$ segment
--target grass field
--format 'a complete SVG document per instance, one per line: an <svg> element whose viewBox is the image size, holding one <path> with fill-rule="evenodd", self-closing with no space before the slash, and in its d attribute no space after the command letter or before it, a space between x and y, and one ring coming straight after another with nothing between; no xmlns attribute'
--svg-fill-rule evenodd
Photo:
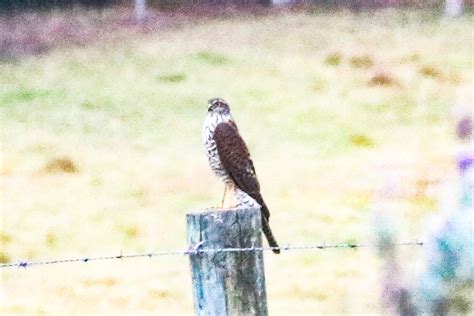
<svg viewBox="0 0 474 316"><path fill-rule="evenodd" d="M178 27L95 42L90 45L62 45L40 55L23 56L0 64L0 96L2 143L1 186L1 261L32 260L185 248L184 214L219 204L223 187L209 171L201 140L201 128L208 98L219 96L230 102L237 123L251 150L264 195L271 211L273 231L282 244L373 242L373 196L387 177L395 177L400 184L396 195L387 203L399 213L400 238L406 241L424 237L423 219L436 210L437 185L452 175L454 141L450 116L452 104L464 99L471 102L473 15L455 20L444 20L424 11L385 10L357 14L348 11L278 12L263 16L236 15L224 18L197 19ZM178 256L143 259L3 270L1 313L15 314L154 313L164 314L193 313L188 258ZM295 252L265 256L267 288L270 314L380 313L379 272L380 262L372 249ZM409 260L404 267L410 272L417 271L416 260ZM418 250L407 248L402 255L417 257Z"/></svg>

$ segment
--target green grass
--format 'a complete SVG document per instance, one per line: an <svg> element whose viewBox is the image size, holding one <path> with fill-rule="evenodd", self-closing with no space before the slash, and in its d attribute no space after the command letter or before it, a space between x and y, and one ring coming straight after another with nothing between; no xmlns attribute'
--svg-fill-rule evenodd
<svg viewBox="0 0 474 316"><path fill-rule="evenodd" d="M107 42L87 47L62 47L41 56L24 57L14 62L0 64L0 106L2 133L2 233L1 261L85 255L131 253L159 249L177 249L185 246L184 213L219 204L223 187L209 171L201 140L201 128L208 98L220 96L229 101L240 129L250 148L266 201L272 211L272 229L281 243L368 242L373 236L371 200L387 172L398 174L403 185L392 203L401 216L400 234L407 239L421 238L423 218L433 211L433 196L418 183L433 184L452 172L453 143L449 113L459 94L470 92L473 68L471 50L472 16L456 20L427 19L424 12L385 10L362 15L345 11L306 13L298 12L265 16L207 20L185 27L131 38L125 42ZM131 312L192 313L190 278L187 257L135 261L68 265L3 271L2 282L7 298L0 310L9 313L46 313ZM370 250L329 250L322 252L297 252L265 257L270 314L319 313L380 313L377 257ZM373 85L370 79L382 72L390 74L397 85ZM66 157L75 172L63 172L57 162ZM27 287L30 296L23 298Z"/></svg>

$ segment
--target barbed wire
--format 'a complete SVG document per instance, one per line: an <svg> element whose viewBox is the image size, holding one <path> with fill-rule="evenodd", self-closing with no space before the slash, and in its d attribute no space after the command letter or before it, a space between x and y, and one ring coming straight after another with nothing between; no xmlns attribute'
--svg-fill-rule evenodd
<svg viewBox="0 0 474 316"><path fill-rule="evenodd" d="M344 243L336 244L326 244L326 243L311 245L299 245L275 247L258 247L236 248L202 248L203 244L202 241L193 247L185 250L163 251L157 251L145 253L125 255L121 253L119 255L93 256L81 257L66 259L52 259L37 261L23 261L11 262L0 264L0 268L26 268L34 266L49 265L72 263L86 263L94 261L119 260L138 258L150 258L161 256L186 255L195 255L203 253L216 253L239 252L259 252L276 250L287 251L321 250L328 249L347 249L370 248L376 248L381 246L377 244ZM426 245L426 243L418 241L393 243L389 246L421 246Z"/></svg>

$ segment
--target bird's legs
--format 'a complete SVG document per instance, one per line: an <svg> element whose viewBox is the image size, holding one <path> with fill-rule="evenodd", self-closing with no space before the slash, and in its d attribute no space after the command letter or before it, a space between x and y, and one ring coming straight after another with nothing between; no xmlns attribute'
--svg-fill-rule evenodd
<svg viewBox="0 0 474 316"><path fill-rule="evenodd" d="M236 206L234 203L237 203L233 200L238 196L235 196L235 195L237 188L231 183L225 183L224 193L223 196L221 204L221 209L230 209L237 208L238 204L238 202ZM235 193L230 195L234 195L231 199L231 201L230 202L228 197L226 200L226 198L228 194L225 194L228 192Z"/></svg>
<svg viewBox="0 0 474 316"><path fill-rule="evenodd" d="M221 203L221 208L224 208L225 199L227 190L227 184L224 184L224 190L223 197Z"/></svg>
<svg viewBox="0 0 474 316"><path fill-rule="evenodd" d="M224 185L224 189L223 196L221 202L219 206L209 207L209 209L216 209L221 210L225 208L226 194L229 189L231 189L232 188L228 186L230 185L226 183Z"/></svg>

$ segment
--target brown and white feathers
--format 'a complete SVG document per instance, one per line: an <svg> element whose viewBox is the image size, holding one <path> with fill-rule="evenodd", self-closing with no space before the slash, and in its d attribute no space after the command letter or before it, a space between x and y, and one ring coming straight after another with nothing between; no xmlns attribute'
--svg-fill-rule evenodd
<svg viewBox="0 0 474 316"><path fill-rule="evenodd" d="M217 176L225 183L234 187L239 206L256 207L260 207L262 214L262 229L271 247L279 247L273 235L268 222L270 217L270 212L264 201L260 191L260 187L252 160L246 144L240 135L237 127L231 115L229 105L222 99L216 98L209 101L208 113L206 117L203 129L203 136L208 158L211 168ZM279 253L280 249L274 249L274 253Z"/></svg>

